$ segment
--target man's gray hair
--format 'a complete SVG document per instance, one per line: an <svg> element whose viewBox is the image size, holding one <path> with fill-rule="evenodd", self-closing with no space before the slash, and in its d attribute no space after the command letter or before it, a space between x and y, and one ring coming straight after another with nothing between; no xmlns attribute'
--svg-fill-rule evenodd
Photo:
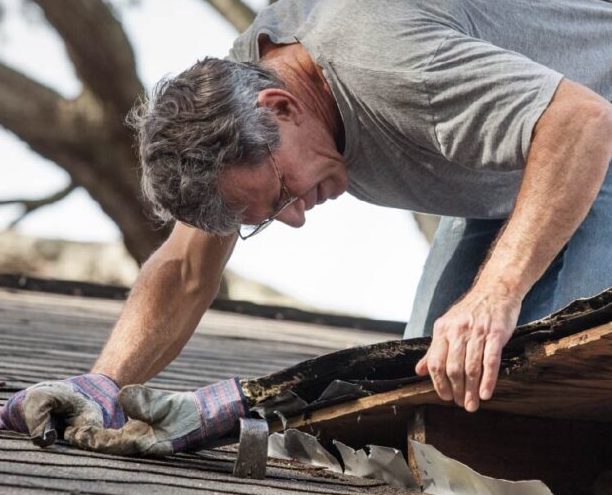
<svg viewBox="0 0 612 495"><path fill-rule="evenodd" d="M239 228L241 212L237 207L226 204L219 191L219 177L225 166L259 165L268 153L268 146L274 148L280 140L276 122L271 111L257 104L258 92L268 88L284 88L283 84L274 73L257 65L210 58L206 58L174 78L165 78L156 85L151 96L138 103L130 113L127 122L137 133L142 174L142 190L157 217L165 222L175 219L215 234L229 234Z"/></svg>

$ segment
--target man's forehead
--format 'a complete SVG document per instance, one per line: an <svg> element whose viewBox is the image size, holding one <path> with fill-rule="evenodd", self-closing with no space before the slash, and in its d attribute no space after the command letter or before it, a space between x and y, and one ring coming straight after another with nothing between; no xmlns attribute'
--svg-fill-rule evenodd
<svg viewBox="0 0 612 495"><path fill-rule="evenodd" d="M219 182L219 189L223 198L230 206L242 208L248 206L249 201L266 194L264 193L273 186L275 177L272 167L266 167L264 163L253 165L235 165L227 166L220 175Z"/></svg>
<svg viewBox="0 0 612 495"><path fill-rule="evenodd" d="M262 163L253 165L229 165L224 168L220 175L220 183L225 187L242 187L252 185L256 185L260 181L265 181L274 176L273 172L270 167L265 166L265 160Z"/></svg>

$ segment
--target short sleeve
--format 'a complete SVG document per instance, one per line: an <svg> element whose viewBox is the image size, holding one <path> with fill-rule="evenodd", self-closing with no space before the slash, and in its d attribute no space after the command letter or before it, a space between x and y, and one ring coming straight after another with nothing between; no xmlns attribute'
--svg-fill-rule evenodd
<svg viewBox="0 0 612 495"><path fill-rule="evenodd" d="M452 31L438 47L430 61L423 69L423 81L429 102L430 116L437 147L446 159L472 169L513 170L524 168L534 126L550 102L563 75L515 52L505 50L483 41Z"/></svg>

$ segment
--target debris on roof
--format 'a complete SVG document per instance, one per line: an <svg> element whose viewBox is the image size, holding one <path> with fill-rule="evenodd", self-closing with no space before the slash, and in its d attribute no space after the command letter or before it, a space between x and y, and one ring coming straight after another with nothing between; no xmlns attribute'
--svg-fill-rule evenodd
<svg viewBox="0 0 612 495"><path fill-rule="evenodd" d="M314 436L294 429L289 429L282 433L275 433L270 436L268 453L269 457L293 460L334 471L365 478L381 480L395 487L415 490L420 488L429 495L552 495L550 489L540 480L528 480L510 481L481 475L469 467L444 455L433 446L410 440L410 448L413 453L418 473L418 478L409 468L402 451L389 447L369 445L363 449L355 450L339 441L334 441L334 446L338 452L342 463L342 467L333 455L322 446Z"/></svg>
<svg viewBox="0 0 612 495"><path fill-rule="evenodd" d="M259 399L264 397L257 387L276 389L278 397L260 401L258 409L272 421L272 430L297 428L316 436L327 449L337 440L356 448L369 444L378 444L406 451L412 468L416 468L407 440L414 439L432 444L451 456L491 476L512 479L543 479L556 495L589 493L612 459L612 298L612 288L594 297L577 301L551 316L518 328L504 351L501 373L493 399L482 403L479 413L470 414L438 398L429 379L414 376L414 366L427 347L427 339L385 342L341 351L312 359L277 373L243 384ZM285 399L278 408L279 397Z"/></svg>
<svg viewBox="0 0 612 495"><path fill-rule="evenodd" d="M423 491L430 495L553 495L549 488L539 480L529 480L513 481L497 479L482 475L465 465L444 455L431 445L424 444L411 440L411 448L415 453L415 457L423 485Z"/></svg>
<svg viewBox="0 0 612 495"><path fill-rule="evenodd" d="M409 396L429 379L414 375L414 367L429 346L430 338L394 340L345 349L307 360L267 376L242 381L241 385L252 407L264 417L273 418L276 414L284 421L286 417L307 416L314 411L381 393L399 390L392 396L401 398L403 390ZM518 376L544 362L549 366L550 356L535 356L545 348L536 346L546 341L559 341L586 329L599 328L605 333L609 330L605 325L612 320L612 288L593 298L575 301L567 307L546 318L517 328L514 336L504 350L501 368L507 383L510 376ZM593 376L589 375L584 378L591 380ZM495 405L495 400L486 405Z"/></svg>
<svg viewBox="0 0 612 495"><path fill-rule="evenodd" d="M268 453L269 457L296 461L333 471L361 477L382 480L394 487L418 489L419 484L411 472L401 451L388 447L372 445L367 447L368 452L364 449L356 451L350 447L340 442L333 442L342 462L342 466L337 458L321 445L319 441L313 436L295 429L289 429L281 433L273 433L269 438L269 444Z"/></svg>
<svg viewBox="0 0 612 495"><path fill-rule="evenodd" d="M301 423L313 425L316 421L315 411L325 409L329 415L329 408L335 404L343 404L351 401L356 412L404 398L415 404L428 404L433 390L428 378L415 376L414 367L425 352L430 342L429 338L406 340L393 340L341 350L301 362L293 366L260 378L244 380L242 386L247 397L260 413L271 418L278 413L291 417L291 426ZM534 370L545 367L548 374L565 369L567 378L588 380L592 386L593 380L612 381L612 375L591 372L600 366L593 360L606 361L608 370L612 368L612 364L607 362L607 355L612 352L608 347L612 332L612 289L608 289L594 298L579 300L549 317L517 328L514 336L503 351L500 385L502 389L528 381ZM555 411L537 406L531 411L521 398L513 396L512 404L504 404L509 412L532 412L538 415L546 415ZM496 398L483 404L485 408L497 408L503 396ZM612 403L603 412L590 411L606 420L612 412ZM538 372L538 383L530 386L540 388L550 386ZM593 355L582 362L582 353L586 346ZM563 363L559 362L558 354L563 354ZM611 391L606 387L601 393L607 394ZM574 374L584 369L584 376ZM574 363L570 357L579 354ZM441 404L435 398L432 404ZM377 399L367 399L375 394ZM592 404L592 394L587 404Z"/></svg>
<svg viewBox="0 0 612 495"><path fill-rule="evenodd" d="M268 442L268 456L274 458L289 460L293 460L332 471L342 473L343 469L337 459L319 443L317 439L313 436L295 429L289 429L281 433L277 432L270 435Z"/></svg>

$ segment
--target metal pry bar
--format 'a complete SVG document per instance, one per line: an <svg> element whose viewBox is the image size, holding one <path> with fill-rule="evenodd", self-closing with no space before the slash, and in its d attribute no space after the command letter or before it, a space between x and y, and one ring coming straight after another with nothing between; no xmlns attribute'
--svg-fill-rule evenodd
<svg viewBox="0 0 612 495"><path fill-rule="evenodd" d="M57 424L56 420L52 417L50 417L44 428L44 429L41 435L36 437L32 437L32 441L36 446L44 448L49 446L53 444L57 441L58 437L57 428Z"/></svg>
<svg viewBox="0 0 612 495"><path fill-rule="evenodd" d="M244 418L240 418L240 429L238 453L233 472L234 476L244 478L261 479L265 478L266 471L268 444L268 438L269 430L267 421L263 419Z"/></svg>

